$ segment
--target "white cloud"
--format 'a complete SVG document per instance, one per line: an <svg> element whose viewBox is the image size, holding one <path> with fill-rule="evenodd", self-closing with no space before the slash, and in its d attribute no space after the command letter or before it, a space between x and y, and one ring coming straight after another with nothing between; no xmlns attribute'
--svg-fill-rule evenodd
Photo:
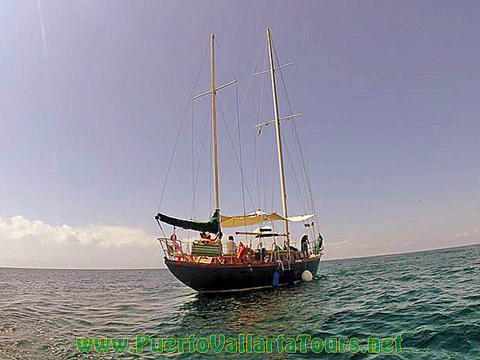
<svg viewBox="0 0 480 360"><path fill-rule="evenodd" d="M43 242L68 243L100 245L106 247L116 247L134 245L146 247L151 246L156 246L155 236L148 233L142 229L123 226L112 226L100 224L89 225L82 227L73 227L68 225L54 226L38 220L32 221L24 218L23 216L18 215L6 220L0 217L0 238L3 241L34 240L39 240Z"/></svg>
<svg viewBox="0 0 480 360"><path fill-rule="evenodd" d="M348 240L342 240L344 241L328 242L328 247L334 247L332 248L341 247L350 246L352 245L352 241Z"/></svg>
<svg viewBox="0 0 480 360"><path fill-rule="evenodd" d="M463 239L476 238L480 236L480 231L479 233L478 229L475 229L471 232L460 233L456 234L455 238L459 239Z"/></svg>

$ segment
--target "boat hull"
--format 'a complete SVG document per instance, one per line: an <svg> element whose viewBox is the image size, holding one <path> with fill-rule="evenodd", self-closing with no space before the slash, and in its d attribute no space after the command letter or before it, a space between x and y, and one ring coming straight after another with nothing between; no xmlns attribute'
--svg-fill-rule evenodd
<svg viewBox="0 0 480 360"><path fill-rule="evenodd" d="M291 264L291 270L279 270L278 264L272 263L257 264L248 266L243 264L227 265L220 265L202 264L190 262L176 261L165 259L166 265L174 276L186 285L199 292L206 293L217 293L226 292L245 291L257 289L274 287L274 273L278 272L279 276L278 281L278 286L290 284L300 280L303 271L308 270L314 275L316 274L319 266L320 256Z"/></svg>

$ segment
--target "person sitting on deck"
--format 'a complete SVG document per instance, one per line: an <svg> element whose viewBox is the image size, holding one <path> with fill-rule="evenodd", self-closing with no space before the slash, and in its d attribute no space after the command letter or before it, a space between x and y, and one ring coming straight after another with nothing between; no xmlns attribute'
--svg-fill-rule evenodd
<svg viewBox="0 0 480 360"><path fill-rule="evenodd" d="M261 258L262 262L265 262L267 259L267 251L265 247L262 247L261 250Z"/></svg>
<svg viewBox="0 0 480 360"><path fill-rule="evenodd" d="M182 247L180 242L177 240L177 236L176 234L172 234L167 244L167 247L169 255L173 256L175 255L177 256L183 253Z"/></svg>
<svg viewBox="0 0 480 360"><path fill-rule="evenodd" d="M176 235L174 234L172 234L170 238L166 243L167 248L167 252L169 256L174 256L175 252L174 245L175 247L176 239Z"/></svg>
<svg viewBox="0 0 480 360"><path fill-rule="evenodd" d="M203 232L201 233L200 234L201 238L204 239L209 240L211 239L211 235L208 233Z"/></svg>
<svg viewBox="0 0 480 360"><path fill-rule="evenodd" d="M200 242L206 244L208 244L213 243L211 239L211 235L209 233L201 232L200 235Z"/></svg>
<svg viewBox="0 0 480 360"><path fill-rule="evenodd" d="M298 251L298 249L293 246L290 245L289 248L290 251ZM287 243L286 241L284 244L284 250L288 250Z"/></svg>
<svg viewBox="0 0 480 360"><path fill-rule="evenodd" d="M236 253L236 244L232 235L230 235L228 239L226 247L228 256L229 255L235 255Z"/></svg>
<svg viewBox="0 0 480 360"><path fill-rule="evenodd" d="M257 249L255 252L255 259L261 262L262 262L265 260L266 256L266 249L261 242L258 245Z"/></svg>

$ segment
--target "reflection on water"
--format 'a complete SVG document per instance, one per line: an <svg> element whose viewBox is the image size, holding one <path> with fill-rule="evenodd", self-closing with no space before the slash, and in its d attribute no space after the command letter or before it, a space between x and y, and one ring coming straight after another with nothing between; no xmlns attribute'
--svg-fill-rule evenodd
<svg viewBox="0 0 480 360"><path fill-rule="evenodd" d="M317 277L314 282L300 286L276 289L268 289L250 293L244 293L232 295L199 295L182 305L179 310L181 321L180 328L190 328L203 335L221 331L226 334L234 336L239 333L253 333L257 336L274 336L291 331L292 325L297 319L310 320L309 316L314 315L317 321L327 317L325 310L329 301L321 281L325 281L325 277ZM315 297L315 301L319 307L312 315L312 309L304 304L301 299Z"/></svg>

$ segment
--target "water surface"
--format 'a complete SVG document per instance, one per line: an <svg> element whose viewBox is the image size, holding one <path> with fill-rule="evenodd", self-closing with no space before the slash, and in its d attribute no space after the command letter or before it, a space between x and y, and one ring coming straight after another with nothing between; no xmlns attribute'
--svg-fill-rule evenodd
<svg viewBox="0 0 480 360"><path fill-rule="evenodd" d="M291 288L261 291L242 295L202 296L181 284L165 270L44 270L0 268L0 359L113 359L122 358L159 359L158 355L147 352L134 355L100 354L79 355L75 347L75 337L126 337L133 340L136 334L143 333L155 337L186 337L193 333L198 337L218 333L236 337L240 333L252 333L258 337L276 337L281 332L290 337L304 332L322 338L331 337L386 337L403 334L403 353L390 355L340 354L273 354L269 358L280 358L387 359L459 359L476 360L480 358L480 245L461 248L368 258L336 261L323 261L314 281ZM212 358L216 355L176 355L180 358Z"/></svg>

